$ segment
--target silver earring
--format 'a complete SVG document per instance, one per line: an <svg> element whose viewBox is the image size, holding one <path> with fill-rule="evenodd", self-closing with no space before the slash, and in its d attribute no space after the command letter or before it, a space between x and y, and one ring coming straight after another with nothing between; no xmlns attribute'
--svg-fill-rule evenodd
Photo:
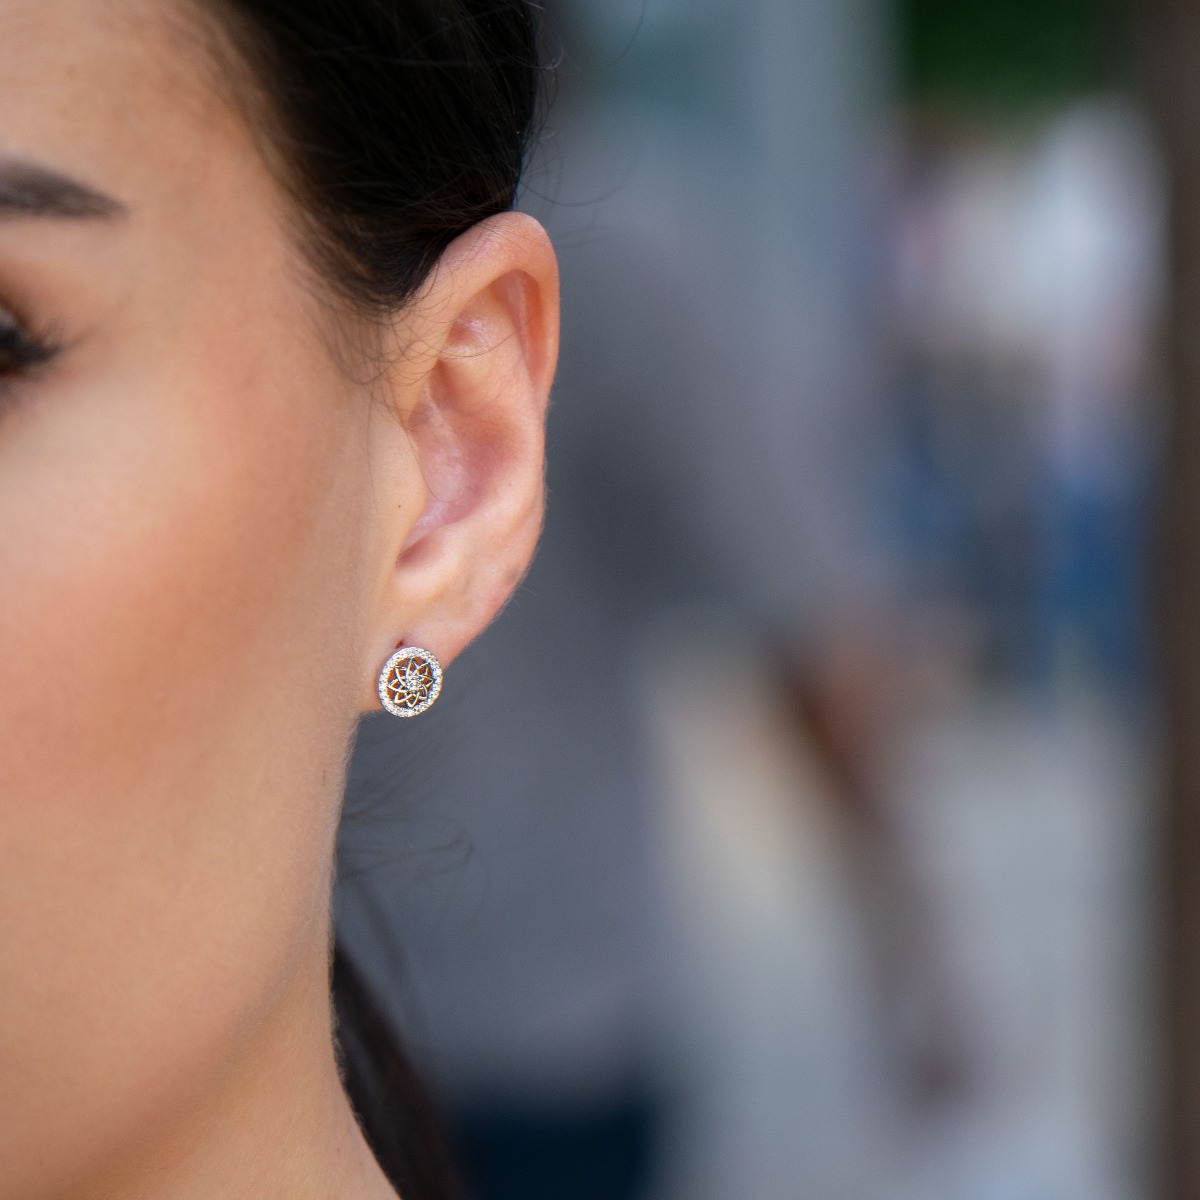
<svg viewBox="0 0 1200 1200"><path fill-rule="evenodd" d="M382 668L378 683L378 694L383 707L395 717L409 718L419 715L432 706L439 696L442 685L442 668L437 658L431 652L415 646L406 646L396 651Z"/></svg>

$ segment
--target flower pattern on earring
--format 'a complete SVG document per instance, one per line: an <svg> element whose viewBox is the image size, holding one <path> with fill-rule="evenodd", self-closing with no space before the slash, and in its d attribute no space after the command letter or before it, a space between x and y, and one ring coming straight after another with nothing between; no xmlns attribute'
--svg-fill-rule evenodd
<svg viewBox="0 0 1200 1200"><path fill-rule="evenodd" d="M394 716L408 718L424 712L438 699L442 685L442 668L437 658L430 652L414 645L397 650L384 666L379 677L378 694L383 707Z"/></svg>

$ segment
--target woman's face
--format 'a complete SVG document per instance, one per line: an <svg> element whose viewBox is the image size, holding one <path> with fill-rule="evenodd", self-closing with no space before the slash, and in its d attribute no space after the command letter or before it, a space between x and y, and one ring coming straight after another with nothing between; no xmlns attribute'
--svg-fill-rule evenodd
<svg viewBox="0 0 1200 1200"><path fill-rule="evenodd" d="M222 98L182 16L157 0L0 0L0 1194L14 1195L66 1145L63 1170L144 1131L238 1053L313 940L323 938L342 755L365 687L363 666L370 658L377 549L375 422L389 421L333 355L328 326L288 235L284 200L243 121ZM419 473L389 467L390 502L416 520L425 496Z"/></svg>

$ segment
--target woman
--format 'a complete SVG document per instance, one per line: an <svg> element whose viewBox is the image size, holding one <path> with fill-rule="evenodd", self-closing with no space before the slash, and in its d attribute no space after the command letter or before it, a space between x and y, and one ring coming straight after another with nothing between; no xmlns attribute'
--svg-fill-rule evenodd
<svg viewBox="0 0 1200 1200"><path fill-rule="evenodd" d="M359 714L377 707L380 670L399 646L418 645L447 663L486 625L526 569L541 521L542 423L557 347L556 266L544 232L510 208L537 88L533 15L519 0L0 0L0 931L0 1198L394 1197L360 1132L339 1075L330 1018L328 900L344 765Z"/></svg>

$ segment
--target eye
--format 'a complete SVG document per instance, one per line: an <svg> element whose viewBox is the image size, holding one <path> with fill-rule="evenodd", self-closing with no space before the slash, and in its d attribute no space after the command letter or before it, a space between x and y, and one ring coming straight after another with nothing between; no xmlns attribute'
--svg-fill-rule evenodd
<svg viewBox="0 0 1200 1200"><path fill-rule="evenodd" d="M32 369L45 363L54 357L57 347L48 340L34 336L12 315L0 309L0 384L20 377Z"/></svg>

